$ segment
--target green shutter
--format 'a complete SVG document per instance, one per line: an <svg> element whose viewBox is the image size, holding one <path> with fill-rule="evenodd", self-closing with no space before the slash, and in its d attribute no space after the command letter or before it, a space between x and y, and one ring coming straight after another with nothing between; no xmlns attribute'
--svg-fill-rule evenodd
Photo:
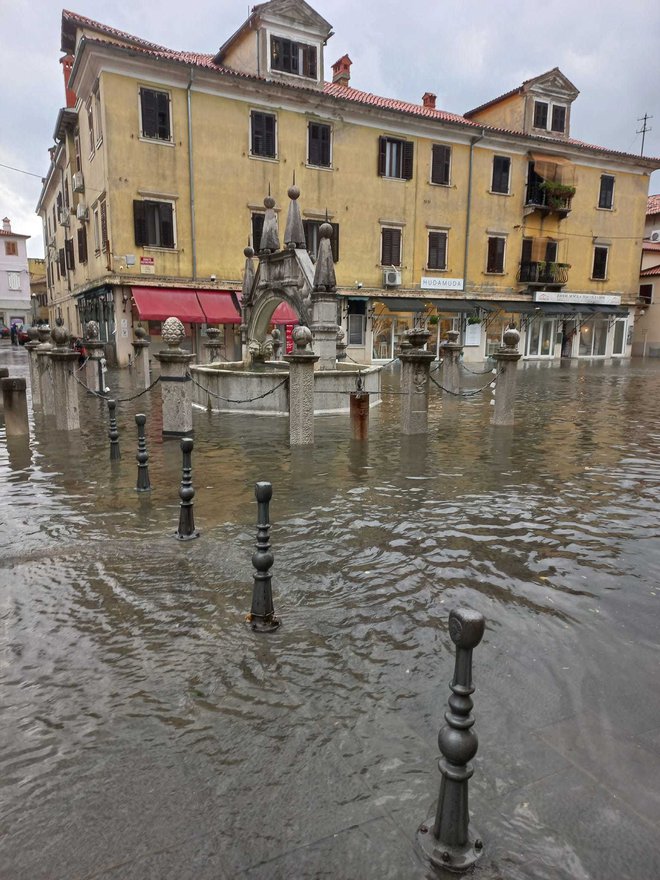
<svg viewBox="0 0 660 880"><path fill-rule="evenodd" d="M143 246L147 244L146 217L145 203L141 200L133 200L134 220L134 226L135 244L138 246Z"/></svg>

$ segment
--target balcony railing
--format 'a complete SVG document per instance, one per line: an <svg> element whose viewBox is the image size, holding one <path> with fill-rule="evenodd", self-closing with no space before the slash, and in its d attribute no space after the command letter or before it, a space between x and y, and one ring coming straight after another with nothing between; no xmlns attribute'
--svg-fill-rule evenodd
<svg viewBox="0 0 660 880"><path fill-rule="evenodd" d="M524 261L520 263L520 268L518 274L518 281L534 285L545 285L564 286L568 281L568 274L569 264L543 261Z"/></svg>
<svg viewBox="0 0 660 880"><path fill-rule="evenodd" d="M545 187L542 182L536 181L528 184L526 198L526 205L550 211L556 212L565 216L570 212L572 204L572 195L569 195L553 192Z"/></svg>

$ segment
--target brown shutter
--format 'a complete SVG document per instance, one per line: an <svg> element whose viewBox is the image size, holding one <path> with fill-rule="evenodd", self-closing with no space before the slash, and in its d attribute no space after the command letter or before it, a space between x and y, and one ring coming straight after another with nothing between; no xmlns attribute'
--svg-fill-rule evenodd
<svg viewBox="0 0 660 880"><path fill-rule="evenodd" d="M379 176L385 176L386 170L386 154L387 138L381 135L379 138L378 170Z"/></svg>
<svg viewBox="0 0 660 880"><path fill-rule="evenodd" d="M141 200L133 200L134 220L134 224L135 244L138 246L143 246L147 244L145 203Z"/></svg>
<svg viewBox="0 0 660 880"><path fill-rule="evenodd" d="M104 199L100 203L101 236L102 240L101 247L102 251L108 251L109 249L106 203Z"/></svg>
<svg viewBox="0 0 660 880"><path fill-rule="evenodd" d="M258 253L260 249L264 220L264 214L256 213L252 213L252 245L254 250Z"/></svg>
<svg viewBox="0 0 660 880"><path fill-rule="evenodd" d="M58 254L59 258L59 262L60 276L65 278L66 274L66 263L65 252L64 248L60 248Z"/></svg>
<svg viewBox="0 0 660 880"><path fill-rule="evenodd" d="M431 181L437 184L448 185L450 178L450 164L451 148L447 146L435 144L432 148L432 158Z"/></svg>
<svg viewBox="0 0 660 880"><path fill-rule="evenodd" d="M86 228L82 227L77 230L78 246L78 259L79 263L86 263L88 258L87 253L87 241Z"/></svg>
<svg viewBox="0 0 660 880"><path fill-rule="evenodd" d="M161 239L161 246L169 248L174 248L173 214L173 206L169 203L160 203L159 208Z"/></svg>
<svg viewBox="0 0 660 880"><path fill-rule="evenodd" d="M414 142L410 141L404 141L402 145L403 146L402 169L402 177L407 180L411 180L413 176Z"/></svg>
<svg viewBox="0 0 660 880"><path fill-rule="evenodd" d="M400 266L401 260L401 230L386 227L382 229L382 265L389 266Z"/></svg>

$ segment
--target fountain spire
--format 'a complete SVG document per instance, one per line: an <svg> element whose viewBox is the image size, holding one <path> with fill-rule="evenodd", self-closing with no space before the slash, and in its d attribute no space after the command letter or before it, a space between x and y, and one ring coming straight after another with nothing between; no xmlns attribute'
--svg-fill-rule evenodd
<svg viewBox="0 0 660 880"><path fill-rule="evenodd" d="M290 199L284 241L287 248L292 249L306 247L305 236L298 199L300 195L300 188L295 185L295 173L294 171L292 186L288 190L288 195Z"/></svg>
<svg viewBox="0 0 660 880"><path fill-rule="evenodd" d="M322 223L319 229L319 235L320 239L315 269L314 282L314 291L336 291L336 279L332 249L331 239L333 234L333 226L327 221Z"/></svg>
<svg viewBox="0 0 660 880"><path fill-rule="evenodd" d="M244 250L244 255L246 258L242 287L241 304L244 308L251 304L254 284L255 274L253 259L254 255L254 250L249 244Z"/></svg>
<svg viewBox="0 0 660 880"><path fill-rule="evenodd" d="M275 204L275 200L270 194L270 183L269 185L269 194L264 200L265 212L264 221L259 248L259 254L267 254L279 251L280 249L277 216L274 210Z"/></svg>

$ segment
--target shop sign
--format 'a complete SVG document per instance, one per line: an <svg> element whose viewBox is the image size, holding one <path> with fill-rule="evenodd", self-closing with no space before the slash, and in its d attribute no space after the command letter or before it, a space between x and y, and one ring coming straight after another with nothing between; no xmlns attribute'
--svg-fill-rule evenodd
<svg viewBox="0 0 660 880"><path fill-rule="evenodd" d="M564 303L583 304L620 305L621 301L621 295L605 294L573 293L566 292L537 291L534 295L534 302Z"/></svg>
<svg viewBox="0 0 660 880"><path fill-rule="evenodd" d="M421 282L420 287L424 290L455 290L462 291L464 288L464 278L449 278L421 277Z"/></svg>
<svg viewBox="0 0 660 880"><path fill-rule="evenodd" d="M141 274L155 274L155 259L152 257L140 257L140 268Z"/></svg>

